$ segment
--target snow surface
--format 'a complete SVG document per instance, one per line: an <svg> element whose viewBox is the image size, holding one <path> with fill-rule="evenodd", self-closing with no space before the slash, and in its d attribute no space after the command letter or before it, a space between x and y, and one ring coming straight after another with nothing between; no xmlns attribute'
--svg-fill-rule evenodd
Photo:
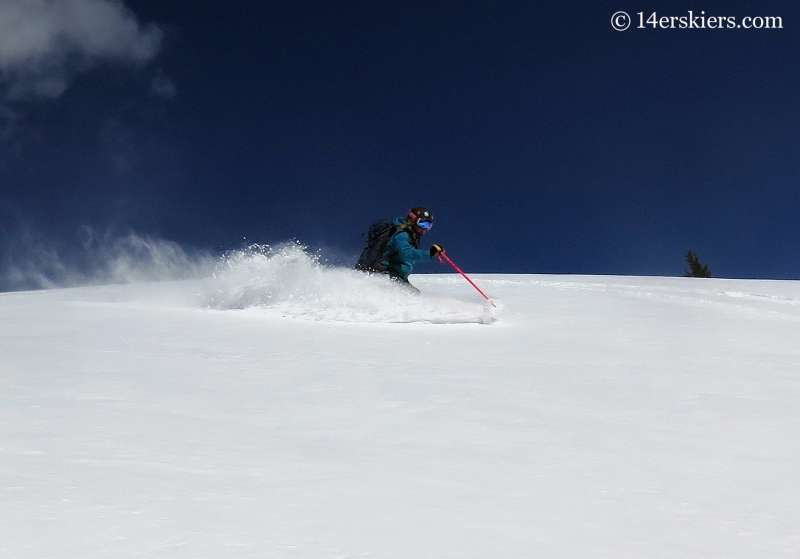
<svg viewBox="0 0 800 559"><path fill-rule="evenodd" d="M0 294L0 558L189 557L232 558L505 558L516 557L619 558L800 557L800 286L797 282L613 277L476 275L475 281L504 307L492 311L459 275L430 275L411 278L424 292L419 297L390 282L347 270L324 268L293 250L233 256L209 280L121 285Z"/></svg>

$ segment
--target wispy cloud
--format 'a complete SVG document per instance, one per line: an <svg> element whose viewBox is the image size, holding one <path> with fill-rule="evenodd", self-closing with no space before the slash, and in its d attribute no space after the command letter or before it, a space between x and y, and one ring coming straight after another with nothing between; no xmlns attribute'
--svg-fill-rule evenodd
<svg viewBox="0 0 800 559"><path fill-rule="evenodd" d="M165 75L163 71L158 71L151 82L150 93L165 100L171 100L175 98L177 94L177 88L171 79Z"/></svg>
<svg viewBox="0 0 800 559"><path fill-rule="evenodd" d="M141 65L152 59L160 48L162 32L155 24L141 25L134 14L120 0L0 0L0 81L7 99L56 98L64 92L75 75L90 69L100 62L113 62L130 65Z"/></svg>
<svg viewBox="0 0 800 559"><path fill-rule="evenodd" d="M18 115L10 108L0 105L0 145L4 144L10 140L14 134L18 119Z"/></svg>

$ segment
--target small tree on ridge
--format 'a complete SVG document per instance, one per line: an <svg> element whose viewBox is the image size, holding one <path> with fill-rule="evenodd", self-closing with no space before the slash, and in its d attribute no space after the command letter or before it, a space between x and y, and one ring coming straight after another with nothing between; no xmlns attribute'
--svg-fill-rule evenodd
<svg viewBox="0 0 800 559"><path fill-rule="evenodd" d="M685 270L684 276L686 277L711 278L711 271L707 265L703 265L699 260L698 256L693 251L689 250L684 257L684 259L689 266L689 270Z"/></svg>

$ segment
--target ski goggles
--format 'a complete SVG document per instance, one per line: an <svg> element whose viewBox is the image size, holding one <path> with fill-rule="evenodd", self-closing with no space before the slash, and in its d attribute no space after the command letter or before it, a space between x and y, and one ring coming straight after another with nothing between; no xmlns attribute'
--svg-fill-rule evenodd
<svg viewBox="0 0 800 559"><path fill-rule="evenodd" d="M432 225L432 221L418 221L417 223L416 221L416 226L423 230L427 231L431 229Z"/></svg>

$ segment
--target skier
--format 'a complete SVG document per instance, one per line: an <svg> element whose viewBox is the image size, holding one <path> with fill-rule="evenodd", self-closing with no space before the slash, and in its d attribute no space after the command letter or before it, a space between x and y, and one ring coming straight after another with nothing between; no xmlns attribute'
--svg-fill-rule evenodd
<svg viewBox="0 0 800 559"><path fill-rule="evenodd" d="M380 263L388 275L394 280L407 285L418 292L418 290L409 283L408 276L412 272L414 263L428 261L440 253L444 253L444 249L439 244L433 244L429 250L419 249L420 237L432 228L433 216L429 210L423 207L414 207L407 213L406 217L399 217L392 222L396 230L386 244L380 256Z"/></svg>

